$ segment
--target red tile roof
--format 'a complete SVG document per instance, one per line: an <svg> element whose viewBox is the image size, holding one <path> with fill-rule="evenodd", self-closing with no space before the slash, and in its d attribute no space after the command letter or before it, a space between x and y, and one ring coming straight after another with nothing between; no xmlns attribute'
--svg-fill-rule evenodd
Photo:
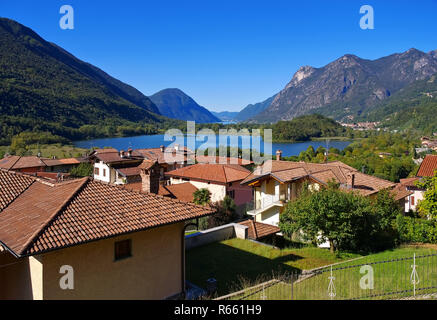
<svg viewBox="0 0 437 320"><path fill-rule="evenodd" d="M200 206L156 195L130 191L122 188L94 181L86 178L59 183L49 183L40 179L0 170L0 182L2 187L0 191L1 206L0 215L0 243L17 256L31 255L119 235L125 233L133 232L164 225L189 220L211 214L212 210L208 207Z"/></svg>
<svg viewBox="0 0 437 320"><path fill-rule="evenodd" d="M141 169L137 166L137 167L117 168L116 170L122 174L122 175L127 177L132 176L139 176L140 174Z"/></svg>
<svg viewBox="0 0 437 320"><path fill-rule="evenodd" d="M35 156L9 156L0 160L0 168L8 170L14 170L28 168L42 167L46 167L47 166L45 162L46 160L50 160L51 159L46 159Z"/></svg>
<svg viewBox="0 0 437 320"><path fill-rule="evenodd" d="M212 156L196 156L196 161L199 163L209 163L230 164L247 165L255 163L253 161L234 157L230 157Z"/></svg>
<svg viewBox="0 0 437 320"><path fill-rule="evenodd" d="M193 193L198 190L195 186L188 182L184 183L176 184L166 186L166 189L177 199L186 202L193 202L194 196L193 198Z"/></svg>
<svg viewBox="0 0 437 320"><path fill-rule="evenodd" d="M391 191L395 200L398 201L405 198L410 195L414 193L406 188L406 186L401 184L397 184Z"/></svg>
<svg viewBox="0 0 437 320"><path fill-rule="evenodd" d="M250 173L250 171L243 167L238 165L214 164L209 164L197 163L199 164L192 165L174 170L169 172L165 173L166 176L172 177L176 177L216 183L228 183L236 181L240 181L247 177Z"/></svg>
<svg viewBox="0 0 437 320"><path fill-rule="evenodd" d="M342 185L346 185L348 174L355 174L355 181L353 190L357 191L363 195L369 195L377 192L383 189L390 189L395 187L395 183L369 175L364 174L349 166L339 161L324 163L313 163L285 161L269 160L258 168L241 182L243 184L249 184L258 180L272 177L284 183L303 178L310 178L320 182L326 185L330 180L334 180Z"/></svg>
<svg viewBox="0 0 437 320"><path fill-rule="evenodd" d="M437 155L426 155L426 156L422 162L418 171L417 174L418 177L432 177L437 169Z"/></svg>
<svg viewBox="0 0 437 320"><path fill-rule="evenodd" d="M140 192L142 191L142 182L134 182L132 183L131 183L120 185L119 186L124 189L133 191ZM165 196L171 196L171 193L167 190L166 186L160 185L159 184L158 195Z"/></svg>
<svg viewBox="0 0 437 320"><path fill-rule="evenodd" d="M280 232L280 228L279 227L268 224L258 222L254 222L252 219L248 219L240 222L238 223L240 224L248 227L248 238L250 239L257 240L276 233Z"/></svg>

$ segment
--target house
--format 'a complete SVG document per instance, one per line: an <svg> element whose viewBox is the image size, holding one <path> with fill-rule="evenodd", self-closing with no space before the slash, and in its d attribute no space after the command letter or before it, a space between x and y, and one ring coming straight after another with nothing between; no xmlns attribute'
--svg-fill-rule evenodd
<svg viewBox="0 0 437 320"><path fill-rule="evenodd" d="M244 167L248 168L254 164L255 163L251 160L244 159L242 158L230 157L216 156L212 156L196 155L196 162L201 163L208 163L229 164L237 164Z"/></svg>
<svg viewBox="0 0 437 320"><path fill-rule="evenodd" d="M420 166L416 176L420 178L427 177L432 177L437 169L437 155L426 155L423 161Z"/></svg>
<svg viewBox="0 0 437 320"><path fill-rule="evenodd" d="M424 194L424 190L416 186L416 182L420 180L420 178L418 177L412 177L410 178L400 179L400 184L401 188L407 191L409 191L409 193L405 199L405 207L404 212L417 211L417 206L418 202L422 200Z"/></svg>
<svg viewBox="0 0 437 320"><path fill-rule="evenodd" d="M37 175L42 172L61 173L69 173L73 168L77 166L86 160L79 158L68 158L64 159L48 158L44 158L37 156L21 156L9 155L0 160L0 168L12 171L35 174Z"/></svg>
<svg viewBox="0 0 437 320"><path fill-rule="evenodd" d="M272 225L264 223L258 222L256 222L252 219L246 219L246 220L239 222L237 222L241 225L248 227L248 239L255 240L262 240L268 237L273 236L278 233L280 233L280 231L279 227Z"/></svg>
<svg viewBox="0 0 437 320"><path fill-rule="evenodd" d="M0 299L163 299L179 296L185 292L185 222L212 214L211 208L182 202L150 193L135 192L87 178L52 183L46 180L23 174L0 169ZM68 288L61 285L62 278L68 272L71 277Z"/></svg>
<svg viewBox="0 0 437 320"><path fill-rule="evenodd" d="M124 189L149 193L153 193L186 202L193 202L193 193L198 190L195 186L188 182L174 185L166 185L161 183L160 168L161 168L156 160L144 160L138 167L134 167L139 170L139 181L127 183L122 185Z"/></svg>
<svg viewBox="0 0 437 320"><path fill-rule="evenodd" d="M386 189L394 191L396 200L403 204L405 195L400 193L396 188L396 184L389 181L361 173L352 167L338 161L319 164L315 163L295 162L276 160L269 160L259 167L241 182L242 185L248 186L254 188L254 203L253 210L249 210L247 214L253 217L255 221L278 226L279 222L279 217L284 208L284 204L290 201L297 199L300 195L304 186L307 186L309 190L318 190L322 187L327 185L330 181L334 181L340 184L340 188L350 191L355 191L365 196L373 197L380 191Z"/></svg>
<svg viewBox="0 0 437 320"><path fill-rule="evenodd" d="M405 212L413 211L417 211L417 204L424 198L424 194L426 190L420 188L416 186L416 183L425 177L432 177L435 173L437 169L437 155L426 155L421 163L417 173L415 177L408 178L400 180L400 183L404 189L408 190L411 194L405 199Z"/></svg>
<svg viewBox="0 0 437 320"><path fill-rule="evenodd" d="M198 189L207 188L211 193L211 202L217 202L223 200L227 194L234 200L236 205L239 206L251 202L253 197L251 188L240 184L250 173L248 169L236 164L223 164L200 163L181 168L168 172L165 174L170 180L170 185L180 184L189 182Z"/></svg>
<svg viewBox="0 0 437 320"><path fill-rule="evenodd" d="M160 148L138 149L133 150L131 149L118 151L112 148L94 150L88 157L94 167L94 179L115 184L122 184L137 183L141 181L140 176L140 171L138 167L144 160L157 161L160 167L160 172L161 180L165 179L164 173L168 171L188 165L189 161L194 154L187 148L176 145L174 148L166 148L162 145Z"/></svg>
<svg viewBox="0 0 437 320"><path fill-rule="evenodd" d="M0 160L0 168L13 171L30 173L34 173L44 171L47 166L44 161L49 159L45 159L35 156L21 156L9 155Z"/></svg>

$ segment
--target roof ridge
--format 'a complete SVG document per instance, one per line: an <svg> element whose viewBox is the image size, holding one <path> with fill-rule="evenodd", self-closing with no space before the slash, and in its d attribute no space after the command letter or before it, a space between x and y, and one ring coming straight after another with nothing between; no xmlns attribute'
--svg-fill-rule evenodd
<svg viewBox="0 0 437 320"><path fill-rule="evenodd" d="M115 188L126 191L127 192L140 194L149 196L159 198L178 203L181 203L188 204L195 207L201 208L205 208L205 206L192 203L191 202L189 203L161 195L153 193L144 192L139 190L133 190L125 187L125 185L117 185L90 178L90 180L96 183L97 183ZM170 193L171 191L167 189Z"/></svg>
<svg viewBox="0 0 437 320"><path fill-rule="evenodd" d="M8 170L12 169L17 163L21 158L23 156L18 156L17 160L10 166Z"/></svg>
<svg viewBox="0 0 437 320"><path fill-rule="evenodd" d="M43 233L47 228L54 220L58 215L76 196L83 188L86 185L90 178L86 177L80 180L83 180L75 189L71 195L64 201L61 204L55 211L46 221L42 227L40 229L35 231L29 238L23 246L23 248L20 253L21 254L28 251L29 248L32 243L37 239L39 235Z"/></svg>

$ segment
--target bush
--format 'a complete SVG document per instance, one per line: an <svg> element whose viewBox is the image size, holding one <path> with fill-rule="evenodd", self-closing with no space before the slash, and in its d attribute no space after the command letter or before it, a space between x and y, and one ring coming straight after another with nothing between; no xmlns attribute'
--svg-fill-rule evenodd
<svg viewBox="0 0 437 320"><path fill-rule="evenodd" d="M78 166L76 167L71 170L71 175L77 177L84 177L91 176L93 172L93 166L89 163L82 163Z"/></svg>
<svg viewBox="0 0 437 320"><path fill-rule="evenodd" d="M408 242L431 243L437 243L437 222L432 220L428 220L421 218L416 218L399 215L396 219L396 227L399 234L399 240L402 242Z"/></svg>

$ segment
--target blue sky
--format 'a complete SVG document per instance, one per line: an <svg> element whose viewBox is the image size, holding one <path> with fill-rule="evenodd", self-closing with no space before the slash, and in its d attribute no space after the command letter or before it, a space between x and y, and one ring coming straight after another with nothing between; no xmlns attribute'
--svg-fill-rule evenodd
<svg viewBox="0 0 437 320"><path fill-rule="evenodd" d="M303 65L320 67L347 53L355 54L363 58L374 59L414 47L425 52L437 49L437 0L426 0L416 1L398 0L358 1L354 0L310 1L203 0L155 1L50 0L44 1L0 1L0 16L13 19L33 29L44 38L61 46L79 58L97 66L113 76L135 87L146 95L150 95L162 89L172 87L180 88L202 105L214 111L238 111L248 104L262 101L281 90L290 80L296 70ZM375 12L375 30L363 30L359 28L360 7L366 4L372 5ZM59 26L59 8L67 3L74 8L74 30L62 30Z"/></svg>

